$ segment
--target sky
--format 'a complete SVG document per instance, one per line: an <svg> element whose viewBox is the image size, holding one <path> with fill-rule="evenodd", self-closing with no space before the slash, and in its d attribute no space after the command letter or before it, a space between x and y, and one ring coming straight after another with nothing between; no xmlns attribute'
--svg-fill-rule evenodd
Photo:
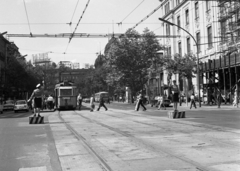
<svg viewBox="0 0 240 171"><path fill-rule="evenodd" d="M128 29L133 27L160 5L159 0L0 0L0 9L1 13L0 18L0 33L7 31L7 34L36 34L49 34L72 33L82 33L95 34L124 33ZM9 37L9 40L15 43L18 47L21 55L26 55L26 61L32 60L32 55L43 53L47 53L52 62L66 61L77 62L81 65L84 63L94 64L98 52L103 53L105 46L108 42L108 38L75 38L73 37L69 44L69 38L43 38ZM157 11L135 28L139 33L143 33L144 28L148 28L156 34L160 35L159 11ZM77 24L81 16L82 17L77 27ZM72 25L66 24L72 22ZM122 25L116 24L122 22ZM85 13L83 12L86 7ZM87 2L88 4L86 9Z"/></svg>

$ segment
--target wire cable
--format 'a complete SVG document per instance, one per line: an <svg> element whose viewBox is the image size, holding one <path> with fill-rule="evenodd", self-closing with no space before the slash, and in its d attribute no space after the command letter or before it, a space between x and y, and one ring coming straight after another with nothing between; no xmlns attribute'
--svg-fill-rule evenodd
<svg viewBox="0 0 240 171"><path fill-rule="evenodd" d="M69 43L70 43L72 38L74 35L81 20L87 8L90 1L91 0L88 0L87 4L86 5L80 18L79 19L77 24L72 34L69 39Z"/></svg>
<svg viewBox="0 0 240 171"><path fill-rule="evenodd" d="M67 23L71 26L73 18L75 14L79 1L80 0L78 0L73 13L72 17L70 21L70 23Z"/></svg>
<svg viewBox="0 0 240 171"><path fill-rule="evenodd" d="M145 17L133 27L129 29L132 29L130 30L134 29L140 24L148 18L159 9L162 5L161 3L160 5L149 14Z"/></svg>
<svg viewBox="0 0 240 171"><path fill-rule="evenodd" d="M145 0L144 0L139 3L141 4L139 4L126 16L121 22L117 23L118 25L122 24L123 21L137 9Z"/></svg>
<svg viewBox="0 0 240 171"><path fill-rule="evenodd" d="M32 35L30 24L28 15L26 5L25 0L23 0L26 14L29 28L30 33L31 37Z"/></svg>

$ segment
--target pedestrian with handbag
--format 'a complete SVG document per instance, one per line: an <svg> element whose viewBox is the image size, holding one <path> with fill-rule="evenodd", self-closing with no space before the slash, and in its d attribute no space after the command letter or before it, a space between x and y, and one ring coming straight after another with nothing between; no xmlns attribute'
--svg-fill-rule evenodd
<svg viewBox="0 0 240 171"><path fill-rule="evenodd" d="M92 95L90 99L90 112L94 112L93 111L95 107L94 100L94 95Z"/></svg>
<svg viewBox="0 0 240 171"><path fill-rule="evenodd" d="M141 104L142 108L143 106L143 111L146 111L147 110L143 103L143 97L141 93L140 93L138 97L137 109L135 110L138 111Z"/></svg>

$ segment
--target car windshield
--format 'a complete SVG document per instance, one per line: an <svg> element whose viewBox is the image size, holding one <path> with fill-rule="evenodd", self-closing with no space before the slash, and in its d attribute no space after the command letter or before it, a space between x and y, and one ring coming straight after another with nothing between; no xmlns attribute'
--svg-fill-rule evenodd
<svg viewBox="0 0 240 171"><path fill-rule="evenodd" d="M16 103L17 105L22 104L26 104L26 102L24 101L17 101Z"/></svg>
<svg viewBox="0 0 240 171"><path fill-rule="evenodd" d="M5 102L7 103L5 104L13 104L15 103L11 100L9 100Z"/></svg>

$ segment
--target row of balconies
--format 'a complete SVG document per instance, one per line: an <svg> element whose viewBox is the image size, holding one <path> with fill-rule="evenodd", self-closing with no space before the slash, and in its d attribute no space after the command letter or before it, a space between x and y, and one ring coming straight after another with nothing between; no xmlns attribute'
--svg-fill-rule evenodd
<svg viewBox="0 0 240 171"><path fill-rule="evenodd" d="M240 53L234 52L229 55L227 55L223 56L218 59L208 60L208 62L201 63L200 65L200 69L202 72L210 70L214 70L216 69L228 67L233 66L239 64L240 64Z"/></svg>
<svg viewBox="0 0 240 171"><path fill-rule="evenodd" d="M236 2L229 7L220 7L219 20L220 21L226 20L232 17L232 15L233 15L239 12L240 8L240 3L238 2Z"/></svg>

